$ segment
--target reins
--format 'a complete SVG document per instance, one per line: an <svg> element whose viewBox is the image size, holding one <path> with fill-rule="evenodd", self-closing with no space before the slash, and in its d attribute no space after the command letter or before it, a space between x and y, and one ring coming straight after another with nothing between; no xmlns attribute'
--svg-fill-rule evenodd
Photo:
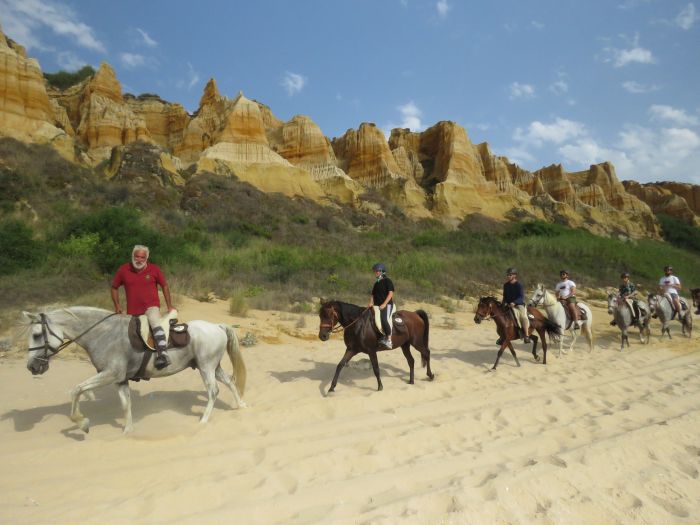
<svg viewBox="0 0 700 525"><path fill-rule="evenodd" d="M48 361L49 357L49 351L51 351L51 356L55 355L72 343L76 342L81 337L89 332L101 323L117 314L116 312L108 315L95 323L77 336L71 339L65 341L52 330L48 323L47 316L45 313L40 313L40 321L31 324L41 324L42 330L42 334L44 338L44 344L39 346L29 347L28 351L44 349L44 355L34 359ZM49 344L48 332L56 338L62 340L62 342L58 347L54 348Z"/></svg>
<svg viewBox="0 0 700 525"><path fill-rule="evenodd" d="M343 326L340 320L340 317L333 306L332 310L335 316L339 317L338 318L337 322L333 323L330 327L330 333L338 333L343 331L351 326L357 322L361 318L363 314L372 307L367 307L360 313L356 319L351 322L346 326ZM327 323L321 323L320 326L323 327L327 327L330 325ZM336 324L338 324L341 326L336 327Z"/></svg>

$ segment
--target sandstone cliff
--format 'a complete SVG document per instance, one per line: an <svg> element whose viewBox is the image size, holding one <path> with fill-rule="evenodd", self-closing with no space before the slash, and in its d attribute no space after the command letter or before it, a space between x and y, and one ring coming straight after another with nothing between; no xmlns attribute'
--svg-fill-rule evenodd
<svg viewBox="0 0 700 525"><path fill-rule="evenodd" d="M190 115L180 104L165 101L153 94L125 95L112 67L103 63L93 77L61 91L45 85L38 62L27 57L23 49L0 33L0 133L30 142L50 142L70 159L94 165L109 158L105 174L138 184L172 188L182 184L185 169L189 176L206 173L240 178L265 191L330 204L334 202L384 212L370 195L378 192L412 218L434 218L456 225L472 214L502 221L538 218L586 228L597 233L657 237L660 231L651 209L696 221L700 204L700 192L697 186L668 183L651 188L632 183L620 183L610 162L592 166L587 170L570 173L558 164L530 172L493 153L486 143L474 145L462 125L444 120L419 133L404 129L393 129L388 140L377 126L367 122L330 141L310 117L298 115L286 122L276 117L268 106L239 94L231 99L221 94L214 78L205 85L197 111Z"/></svg>

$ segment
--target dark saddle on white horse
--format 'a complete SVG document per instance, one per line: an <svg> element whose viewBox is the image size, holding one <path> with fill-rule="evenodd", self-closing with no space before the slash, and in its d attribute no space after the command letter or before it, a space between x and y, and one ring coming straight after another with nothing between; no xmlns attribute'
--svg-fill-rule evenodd
<svg viewBox="0 0 700 525"><path fill-rule="evenodd" d="M128 335L132 347L139 351L156 351L152 330L145 315L139 316L132 316L128 328ZM166 334L167 349L183 347L188 345L190 341L190 335L188 331L188 325L185 323L178 323L176 319L169 319L165 318L164 321L168 325L163 327Z"/></svg>

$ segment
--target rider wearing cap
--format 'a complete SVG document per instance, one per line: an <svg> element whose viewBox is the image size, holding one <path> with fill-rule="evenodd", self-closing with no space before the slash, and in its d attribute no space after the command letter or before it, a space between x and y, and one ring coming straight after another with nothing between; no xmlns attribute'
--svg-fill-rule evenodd
<svg viewBox="0 0 700 525"><path fill-rule="evenodd" d="M626 301L632 312L632 325L634 326L638 325L640 315L640 311L636 295L636 287L630 280L630 274L624 271L621 275L621 283L619 287L618 301ZM614 326L616 325L614 318L610 324Z"/></svg>
<svg viewBox="0 0 700 525"><path fill-rule="evenodd" d="M386 276L387 268L383 263L375 263L372 268L376 278L367 307L378 306L380 310L380 317L382 326L385 336L378 342L387 349L392 349L391 334L391 325L389 321L394 309L393 297L395 291L393 282Z"/></svg>
<svg viewBox="0 0 700 525"><path fill-rule="evenodd" d="M681 283L678 277L673 274L673 267L669 265L664 267L664 275L659 282L659 288L670 300L675 310L672 318L677 313L680 319L681 311L681 306L678 292L681 288Z"/></svg>
<svg viewBox="0 0 700 525"><path fill-rule="evenodd" d="M568 309L572 323L574 329L580 329L581 325L580 324L578 308L576 304L577 300L575 295L576 291L576 283L569 279L569 274L568 270L560 270L560 282L557 283L555 287L557 299Z"/></svg>
<svg viewBox="0 0 700 525"><path fill-rule="evenodd" d="M507 269L506 276L506 280L503 285L503 296L502 303L509 306L514 312L519 321L524 334L524 342L529 344L530 340L528 335L529 331L529 321L524 299L525 294L523 284L518 281L517 269L511 267Z"/></svg>

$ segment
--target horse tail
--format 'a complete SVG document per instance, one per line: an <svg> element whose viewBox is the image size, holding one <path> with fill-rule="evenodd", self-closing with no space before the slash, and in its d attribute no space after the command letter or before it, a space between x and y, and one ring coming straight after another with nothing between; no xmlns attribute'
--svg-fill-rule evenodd
<svg viewBox="0 0 700 525"><path fill-rule="evenodd" d="M423 321L425 326L423 334L423 344L426 350L429 352L429 319L427 314L424 310L420 309L415 312ZM427 360L421 351L421 363L424 368L427 366Z"/></svg>
<svg viewBox="0 0 700 525"><path fill-rule="evenodd" d="M542 323L544 328L548 334L553 335L560 336L562 335L561 326L548 318L544 317L546 318L542 318Z"/></svg>
<svg viewBox="0 0 700 525"><path fill-rule="evenodd" d="M240 395L242 396L245 389L247 373L242 354L240 351L238 338L233 328L227 325L221 325L221 327L225 330L227 337L227 352L233 366L233 374L231 378L235 383Z"/></svg>

